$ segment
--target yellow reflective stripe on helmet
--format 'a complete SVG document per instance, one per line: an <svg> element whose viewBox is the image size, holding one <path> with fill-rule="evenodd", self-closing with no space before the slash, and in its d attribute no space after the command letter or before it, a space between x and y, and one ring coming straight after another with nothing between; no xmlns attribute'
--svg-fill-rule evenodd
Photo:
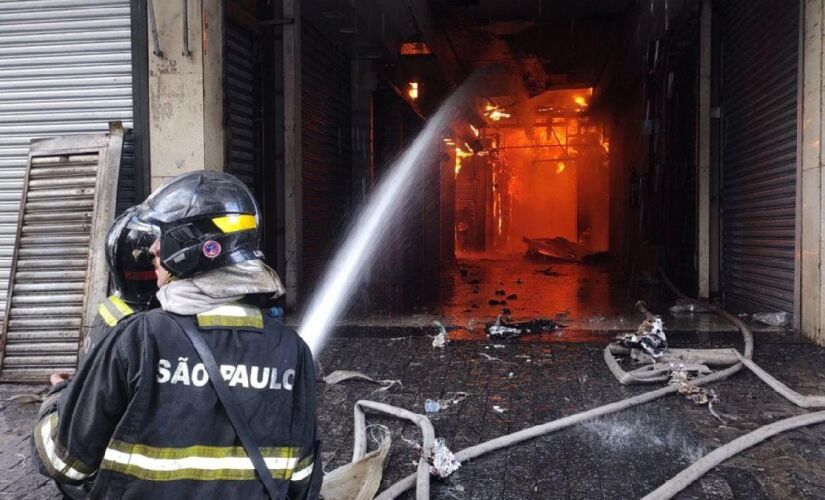
<svg viewBox="0 0 825 500"><path fill-rule="evenodd" d="M237 215L229 215L213 218L212 220L221 231L225 233L230 233L257 228L256 216L247 214L239 214Z"/></svg>

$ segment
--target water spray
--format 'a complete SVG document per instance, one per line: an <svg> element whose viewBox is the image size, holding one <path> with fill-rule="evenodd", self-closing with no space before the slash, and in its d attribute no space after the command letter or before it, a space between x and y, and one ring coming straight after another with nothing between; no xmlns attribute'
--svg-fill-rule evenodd
<svg viewBox="0 0 825 500"><path fill-rule="evenodd" d="M478 80L476 75L453 93L428 122L423 130L409 147L390 167L387 174L368 199L325 272L320 288L313 296L301 322L299 333L313 353L317 354L330 328L346 306L352 288L357 285L360 277L376 251L381 245L388 230L400 214L413 186L418 185L427 171L426 165L439 150L441 141L440 137L456 116L470 93L472 82Z"/></svg>

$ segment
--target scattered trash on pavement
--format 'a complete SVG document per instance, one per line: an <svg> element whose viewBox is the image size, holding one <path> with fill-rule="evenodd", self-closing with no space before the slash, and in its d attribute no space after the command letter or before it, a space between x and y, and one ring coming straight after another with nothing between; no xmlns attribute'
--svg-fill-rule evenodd
<svg viewBox="0 0 825 500"><path fill-rule="evenodd" d="M786 312L764 312L760 313L756 313L752 315L752 319L756 321L770 326L779 327L784 327L788 325L790 321L790 314Z"/></svg>
<svg viewBox="0 0 825 500"><path fill-rule="evenodd" d="M433 443L431 453L431 465L430 470L431 474L441 478L445 478L449 476L454 472L461 467L461 463L457 461L453 453L446 445L444 438L436 438Z"/></svg>
<svg viewBox="0 0 825 500"><path fill-rule="evenodd" d="M385 379L381 380L370 377L359 371L343 370L335 370L323 379L326 384L333 385L349 380L358 379L384 386L373 392L374 393L383 392L395 385L403 386L402 385L400 380Z"/></svg>
<svg viewBox="0 0 825 500"><path fill-rule="evenodd" d="M710 413L725 426L728 423L714 410L713 405L719 402L718 396L713 389L697 386L689 382L692 375L690 371L685 369L684 365L677 366L673 365L671 375L670 384L676 384L680 386L678 392L697 405L707 405Z"/></svg>
<svg viewBox="0 0 825 500"><path fill-rule="evenodd" d="M513 338L528 334L548 332L561 328L562 326L552 320L544 319L537 319L524 322L518 322L508 323L499 315L495 322L487 325L486 329L489 336L496 338Z"/></svg>
<svg viewBox="0 0 825 500"><path fill-rule="evenodd" d="M555 271L550 267L549 267L536 271L537 274L540 274L551 277L556 277L561 276L561 273Z"/></svg>
<svg viewBox="0 0 825 500"><path fill-rule="evenodd" d="M440 330L438 334L434 336L432 344L436 348L445 348L446 344L450 342L449 335L445 327L438 321L434 321L433 323L435 327L439 328Z"/></svg>
<svg viewBox="0 0 825 500"><path fill-rule="evenodd" d="M468 397L468 393L458 391L460 392L450 392L446 393L444 398L436 400L427 398L424 403L425 412L428 414L434 414L447 409L460 403Z"/></svg>
<svg viewBox="0 0 825 500"><path fill-rule="evenodd" d="M500 414L502 414L506 412L507 410L504 408L498 405L494 405L493 408L493 410Z"/></svg>
<svg viewBox="0 0 825 500"><path fill-rule="evenodd" d="M689 313L709 313L714 311L710 306L695 301L678 298L674 305L669 308L669 310L672 314Z"/></svg>
<svg viewBox="0 0 825 500"><path fill-rule="evenodd" d="M617 336L616 341L622 346L631 348L636 347L640 347L654 358L660 357L667 350L667 340L664 332L662 319L657 317L653 320L645 319L639 327L636 333L624 333Z"/></svg>
<svg viewBox="0 0 825 500"><path fill-rule="evenodd" d="M498 361L503 362L505 361L497 357L481 352L478 354L486 359L486 360L491 361Z"/></svg>
<svg viewBox="0 0 825 500"><path fill-rule="evenodd" d="M44 399L43 396L36 394L25 393L11 396L2 401L9 402L16 402L22 404L42 403Z"/></svg>
<svg viewBox="0 0 825 500"><path fill-rule="evenodd" d="M436 413L440 411L441 407L440 402L430 399L426 399L424 403L425 412L428 414Z"/></svg>
<svg viewBox="0 0 825 500"><path fill-rule="evenodd" d="M370 436L373 440L378 442L378 448L357 461L346 464L334 470L324 474L320 496L326 500L365 500L372 499L378 491L383 475L384 463L391 446L390 431L386 426L370 426ZM377 439L374 432L377 428L382 435Z"/></svg>

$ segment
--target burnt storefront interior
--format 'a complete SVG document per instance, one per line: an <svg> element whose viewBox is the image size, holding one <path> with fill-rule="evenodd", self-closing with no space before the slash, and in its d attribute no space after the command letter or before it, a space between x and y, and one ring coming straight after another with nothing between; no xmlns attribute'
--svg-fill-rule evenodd
<svg viewBox="0 0 825 500"><path fill-rule="evenodd" d="M462 322L469 317L494 317L502 308L522 317L560 313L600 316L620 312L632 300L629 284L653 281L662 267L686 292L716 299L736 312L779 311L797 313L797 266L795 262L797 92L799 9L797 1L780 9L769 2L721 2L707 5L695 0L650 1L612 0L597 2L443 0L395 2L327 0L302 4L298 19L290 19L294 2L227 0L224 33L226 151L230 167L255 189L265 211L267 257L286 276L293 261L298 304L314 291L333 252L360 205L445 99L473 74L493 69L508 76L482 88L432 147L438 151L422 184L409 187L414 192L351 298L350 317L431 312ZM295 245L286 244L290 215L283 204L300 191ZM291 80L300 94L299 119L290 118L283 96ZM299 183L285 166L292 140L300 141ZM298 30L300 58L290 59L283 46L285 30Z"/></svg>

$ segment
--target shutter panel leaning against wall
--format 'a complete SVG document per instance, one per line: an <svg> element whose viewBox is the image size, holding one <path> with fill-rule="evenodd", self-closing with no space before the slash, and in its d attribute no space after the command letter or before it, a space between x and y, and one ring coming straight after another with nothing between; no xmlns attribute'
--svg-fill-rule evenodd
<svg viewBox="0 0 825 500"><path fill-rule="evenodd" d="M130 9L130 0L15 0L0 2L0 311L3 311L23 179L31 139L58 136L67 134L106 133L110 121L122 121L125 127L132 127L132 87Z"/></svg>
<svg viewBox="0 0 825 500"><path fill-rule="evenodd" d="M123 144L123 130L119 123L113 125L111 133L62 137L33 141L29 155L11 264L11 278L0 345L0 381L29 382L47 382L50 373L57 371L74 371L79 346L96 314L98 304L105 298L108 274L105 262L105 236L115 210L117 180Z"/></svg>

